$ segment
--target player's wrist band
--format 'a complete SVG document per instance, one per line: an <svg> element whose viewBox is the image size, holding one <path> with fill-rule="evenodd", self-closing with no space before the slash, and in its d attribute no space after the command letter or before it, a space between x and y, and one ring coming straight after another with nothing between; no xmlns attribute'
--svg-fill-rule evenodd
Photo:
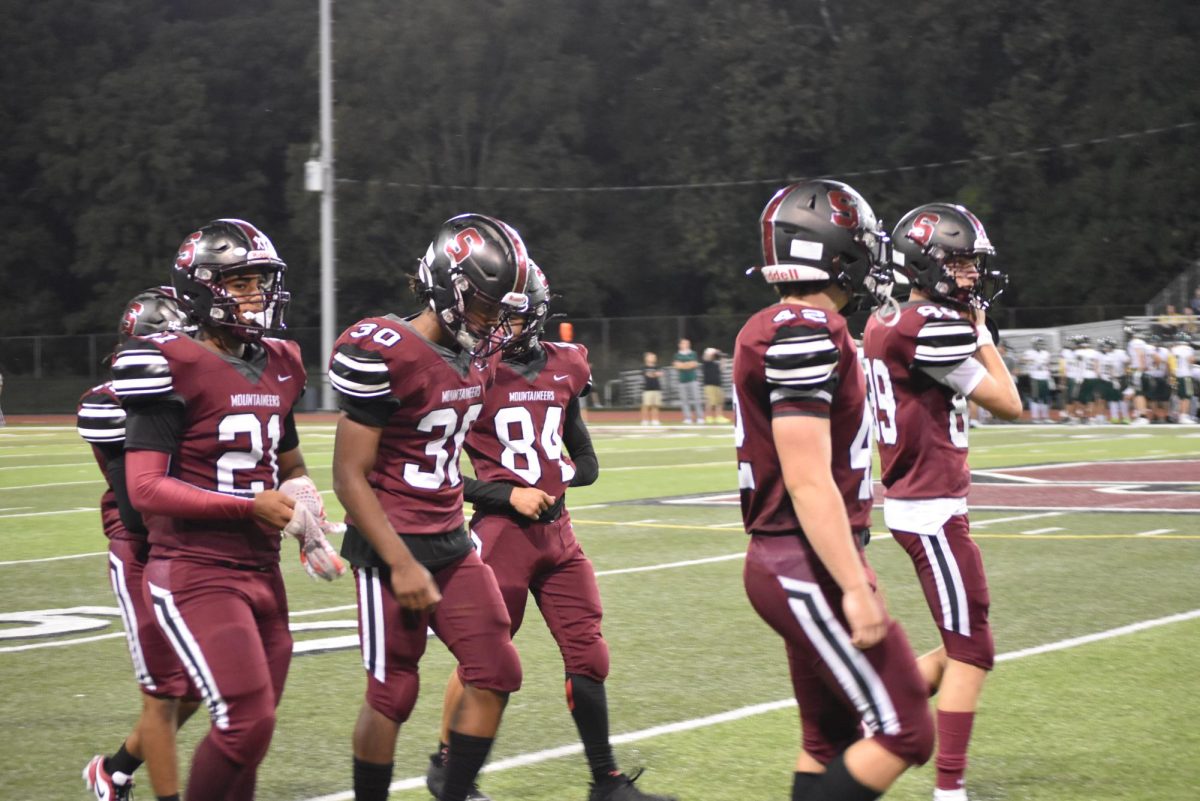
<svg viewBox="0 0 1200 801"><path fill-rule="evenodd" d="M994 340L992 334L985 325L976 325L977 337L977 342L980 347L987 345L994 345Z"/></svg>

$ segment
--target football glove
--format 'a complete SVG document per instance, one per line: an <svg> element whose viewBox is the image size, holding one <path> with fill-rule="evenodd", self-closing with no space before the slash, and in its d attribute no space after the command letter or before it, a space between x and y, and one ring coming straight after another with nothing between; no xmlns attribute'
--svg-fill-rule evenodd
<svg viewBox="0 0 1200 801"><path fill-rule="evenodd" d="M330 521L327 517L323 502L319 492L309 476L306 475L287 480L280 487L280 491L309 507L317 518L321 529L326 535L344 535L346 531L346 524Z"/></svg>
<svg viewBox="0 0 1200 801"><path fill-rule="evenodd" d="M332 581L346 573L346 566L326 538L323 525L324 511L320 496L311 479L307 475L283 481L279 490L294 499L296 504L292 519L281 533L296 538L300 544L300 562L310 577Z"/></svg>

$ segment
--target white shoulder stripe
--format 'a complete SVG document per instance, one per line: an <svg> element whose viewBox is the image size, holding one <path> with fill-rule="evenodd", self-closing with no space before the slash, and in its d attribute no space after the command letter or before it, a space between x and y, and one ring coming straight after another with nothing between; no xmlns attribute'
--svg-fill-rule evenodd
<svg viewBox="0 0 1200 801"><path fill-rule="evenodd" d="M376 384L364 384L348 380L340 376L335 372L331 370L328 375L333 386L340 392L357 397L377 397L387 395L390 391L390 381Z"/></svg>
<svg viewBox="0 0 1200 801"><path fill-rule="evenodd" d="M81 427L77 427L77 431L80 437L89 442L117 442L125 439L125 428L88 429Z"/></svg>
<svg viewBox="0 0 1200 801"><path fill-rule="evenodd" d="M967 345L929 346L918 345L914 355L915 359L921 361L959 361L973 355L977 349L977 345L973 342Z"/></svg>
<svg viewBox="0 0 1200 801"><path fill-rule="evenodd" d="M123 420L126 416L124 409L118 406L102 407L90 407L86 405L78 411L78 417L97 420Z"/></svg>
<svg viewBox="0 0 1200 801"><path fill-rule="evenodd" d="M381 360L374 360L368 361L348 356L340 352L334 353L334 361L341 363L354 370L373 372L388 372L388 365Z"/></svg>
<svg viewBox="0 0 1200 801"><path fill-rule="evenodd" d="M767 348L766 353L767 357L818 353L825 352L836 352L836 347L831 340L824 338L823 339L804 341L784 341L773 344Z"/></svg>
<svg viewBox="0 0 1200 801"><path fill-rule="evenodd" d="M932 337L963 336L975 339L976 335L975 329L970 323L954 321L955 322L938 322L928 323L921 328L918 333L918 338Z"/></svg>
<svg viewBox="0 0 1200 801"><path fill-rule="evenodd" d="M772 384L793 386L816 385L824 383L834 372L835 365L813 365L788 369L766 368L765 375L767 382Z"/></svg>
<svg viewBox="0 0 1200 801"><path fill-rule="evenodd" d="M129 351L118 354L113 363L113 367L117 369L125 367L142 366L167 366L167 359L159 353L151 351L149 352L127 352Z"/></svg>

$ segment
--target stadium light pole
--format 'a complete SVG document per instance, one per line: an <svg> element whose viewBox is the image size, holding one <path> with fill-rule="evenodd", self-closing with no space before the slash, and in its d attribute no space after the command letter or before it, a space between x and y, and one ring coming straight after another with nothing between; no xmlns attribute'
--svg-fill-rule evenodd
<svg viewBox="0 0 1200 801"><path fill-rule="evenodd" d="M336 408L333 390L326 369L332 355L332 347L338 333L336 317L336 276L334 222L335 193L334 171L332 40L332 0L320 0L319 25L320 97L320 180L321 202L320 228L321 248L320 284L321 300L321 406L328 411Z"/></svg>

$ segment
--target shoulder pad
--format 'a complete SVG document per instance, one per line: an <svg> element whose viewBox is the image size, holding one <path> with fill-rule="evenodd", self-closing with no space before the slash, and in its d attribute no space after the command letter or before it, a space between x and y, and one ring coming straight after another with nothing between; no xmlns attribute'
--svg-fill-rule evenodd
<svg viewBox="0 0 1200 801"><path fill-rule="evenodd" d="M77 414L77 432L86 441L93 443L111 443L124 441L126 414L119 400L113 392L110 384L104 384L93 388L83 395L80 401Z"/></svg>
<svg viewBox="0 0 1200 801"><path fill-rule="evenodd" d="M330 363L329 376L332 385L339 392L355 398L375 398L387 396L390 392L391 381L388 366L382 354L374 350L369 350L355 344L343 342L337 346Z"/></svg>
<svg viewBox="0 0 1200 801"><path fill-rule="evenodd" d="M768 384L794 388L814 388L823 385L836 371L840 357L837 346L832 340L829 329L824 326L811 327L800 325L787 325L777 329L765 353L765 377Z"/></svg>
<svg viewBox="0 0 1200 801"><path fill-rule="evenodd" d="M153 338L132 337L118 348L112 363L112 388L119 398L165 398L171 395L174 389L170 365L158 342Z"/></svg>
<svg viewBox="0 0 1200 801"><path fill-rule="evenodd" d="M928 318L916 333L916 345L913 365L931 367L950 366L963 361L973 355L977 349L977 335L973 324L965 319L950 319Z"/></svg>

